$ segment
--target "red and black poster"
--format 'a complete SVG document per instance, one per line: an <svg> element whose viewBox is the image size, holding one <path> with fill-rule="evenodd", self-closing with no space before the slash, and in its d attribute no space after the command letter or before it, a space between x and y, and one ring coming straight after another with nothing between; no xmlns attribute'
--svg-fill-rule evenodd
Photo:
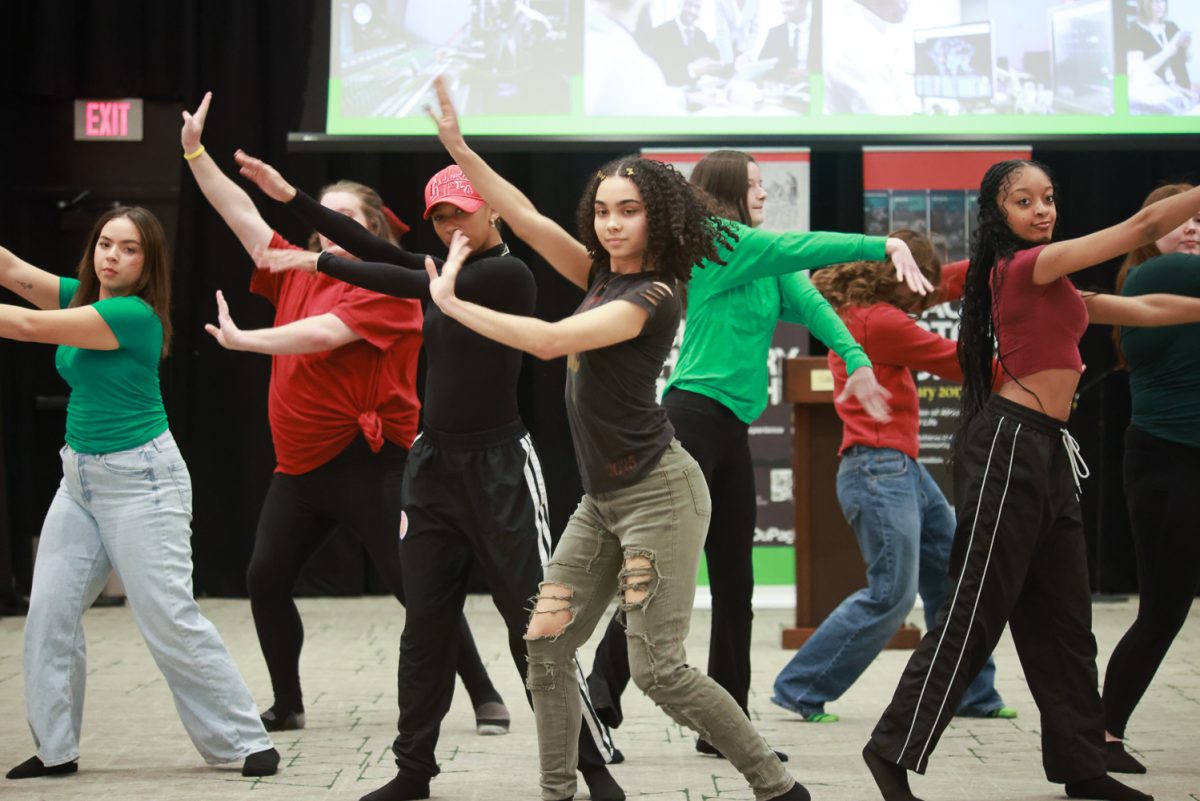
<svg viewBox="0 0 1200 801"><path fill-rule="evenodd" d="M992 164L1007 159L1032 157L1029 146L1007 147L896 147L864 148L864 202L866 233L880 236L899 229L912 229L930 237L943 264L967 258L977 216L978 187L985 172ZM949 461L951 441L959 414L960 386L923 372L916 375L920 400L920 458L949 499L953 501ZM951 301L931 308L920 317L919 324L940 335L957 340L960 303Z"/></svg>

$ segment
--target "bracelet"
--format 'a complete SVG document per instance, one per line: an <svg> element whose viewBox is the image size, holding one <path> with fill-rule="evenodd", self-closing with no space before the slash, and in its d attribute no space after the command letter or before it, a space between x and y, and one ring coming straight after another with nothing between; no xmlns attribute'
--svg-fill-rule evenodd
<svg viewBox="0 0 1200 801"><path fill-rule="evenodd" d="M202 143L197 149L191 153L184 153L183 158L187 161L191 161L203 155L205 151L205 147Z"/></svg>

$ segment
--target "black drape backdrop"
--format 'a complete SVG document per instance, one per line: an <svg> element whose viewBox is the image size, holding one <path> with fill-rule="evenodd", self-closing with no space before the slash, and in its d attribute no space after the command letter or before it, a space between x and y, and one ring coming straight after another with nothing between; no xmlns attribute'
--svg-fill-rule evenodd
<svg viewBox="0 0 1200 801"><path fill-rule="evenodd" d="M206 89L215 93L204 142L223 169L233 172L232 152L239 147L270 160L298 185L314 190L335 178L350 177L378 188L392 208L415 228L404 240L414 250L438 251L440 245L420 220L423 181L449 161L440 151L288 153L286 133L320 125L321 111L310 100L323 90L329 3L325 0L20 0L5 4L0 32L0 109L0 243L37 264L66 275L75 269L88 225L99 209L114 202L141 203L159 214L175 242L175 348L162 373L172 427L192 470L196 505L194 544L198 593L240 595L257 513L273 464L266 414L267 358L221 351L202 329L214 316L213 292L224 289L240 326L269 325L272 310L246 290L251 262L195 187L179 154L179 111L196 105ZM52 348L0 343L9 519L0 521L0 540L7 527L18 586L28 585L28 541L35 533L58 478L55 453L61 441L64 387L52 370ZM1070 237L1117 221L1136 209L1145 193L1163 179L1196 178L1197 158L1177 141L1167 146L1052 143L1034 149L1062 183L1060 234ZM1093 564L1097 586L1111 591L1134 588L1119 473L1120 436L1129 415L1120 377L1104 377L1112 362L1106 330L1095 328L1083 343L1088 370L1075 424L1095 475L1085 501L1097 550ZM561 400L563 365L527 359L521 394L522 411L542 454L556 529L562 526L580 492ZM629 146L581 144L570 149L508 149L488 155L499 170L520 185L538 206L571 227L579 190L591 169ZM853 231L862 229L861 160L856 141L809 142L799 138L790 144L813 144L812 221L816 229ZM146 141L134 144L73 143L70 101L85 97L143 97L146 101ZM539 283L538 315L555 319L571 312L580 295L517 241L513 250L532 264ZM256 197L267 220L296 242L305 235L270 201ZM1110 264L1081 275L1082 285L1110 288L1114 269Z"/></svg>

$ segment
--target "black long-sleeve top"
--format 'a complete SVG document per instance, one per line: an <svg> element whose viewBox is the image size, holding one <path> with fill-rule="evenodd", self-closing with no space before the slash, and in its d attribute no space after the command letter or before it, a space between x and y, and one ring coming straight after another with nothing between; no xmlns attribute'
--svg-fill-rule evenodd
<svg viewBox="0 0 1200 801"><path fill-rule="evenodd" d="M424 424L437 431L449 433L474 433L507 425L518 419L517 384L523 356L519 351L479 335L443 313L430 299L428 275L425 268L425 255L412 253L372 234L351 218L325 207L300 191L287 206L299 219L362 260L346 259L322 253L318 261L318 270L340 280L384 294L421 300L426 307L423 326L424 346L427 354L424 405ZM469 256L456 280L456 293L460 298L507 314L532 315L537 292L532 273L524 262L510 255L504 244ZM434 257L439 270L445 260Z"/></svg>

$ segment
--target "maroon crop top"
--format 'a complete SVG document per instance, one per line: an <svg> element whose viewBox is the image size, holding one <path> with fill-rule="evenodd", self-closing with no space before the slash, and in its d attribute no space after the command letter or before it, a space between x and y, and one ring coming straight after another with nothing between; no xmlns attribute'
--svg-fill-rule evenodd
<svg viewBox="0 0 1200 801"><path fill-rule="evenodd" d="M1019 251L1010 258L994 267L992 277L994 326L1001 360L1008 375L1018 380L1039 371L1051 369L1071 369L1082 373L1083 365L1077 346L1088 324L1087 308L1080 294L1065 276L1042 286L1033 282L1033 267L1046 244Z"/></svg>

